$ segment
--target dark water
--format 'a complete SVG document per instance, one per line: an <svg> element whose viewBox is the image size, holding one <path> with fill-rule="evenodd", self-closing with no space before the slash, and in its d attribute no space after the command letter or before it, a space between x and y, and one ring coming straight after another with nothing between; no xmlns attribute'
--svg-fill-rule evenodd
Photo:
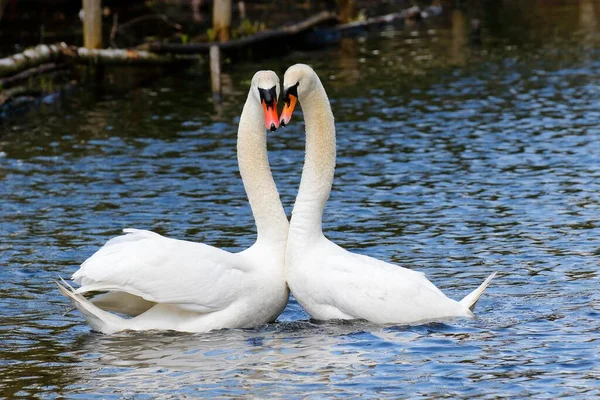
<svg viewBox="0 0 600 400"><path fill-rule="evenodd" d="M324 225L329 237L344 247L422 271L450 297L460 299L495 269L500 273L477 306L478 319L414 326L377 326L361 322L314 324L293 300L276 323L251 330L228 330L205 334L129 333L109 337L91 333L78 313L66 314L68 303L50 282L57 276L69 277L101 244L127 227L151 229L172 237L201 241L236 251L253 243L253 223L237 170L235 151L237 121L256 63L229 67L224 105L212 105L205 75L193 72L164 79L118 98L78 95L23 120L5 123L0 141L0 393L6 397L140 398L223 397L293 398L366 397L592 397L600 396L600 70L599 3L591 2L504 2L504 8L465 13L452 12L441 22L352 39L320 52L298 53L260 64L283 74L288 64L310 62L321 76L330 95L338 127L338 170ZM291 210L302 166L303 128L298 115L294 124L269 135L270 158L287 212ZM480 45L472 44L468 27L473 16L485 21Z"/></svg>

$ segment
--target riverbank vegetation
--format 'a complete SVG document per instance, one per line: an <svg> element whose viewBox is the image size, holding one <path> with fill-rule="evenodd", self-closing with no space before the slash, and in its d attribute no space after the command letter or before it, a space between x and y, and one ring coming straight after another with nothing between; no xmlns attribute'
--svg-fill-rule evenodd
<svg viewBox="0 0 600 400"><path fill-rule="evenodd" d="M397 25L441 15L443 8L438 0L418 6L403 0L389 2L369 2L356 0L283 2L217 0L213 1L134 1L124 5L119 2L96 0L70 1L28 2L26 11L24 1L7 2L0 0L0 35L4 43L0 49L0 115L10 114L10 110L34 105L44 98L55 98L75 87L92 84L101 87L121 85L117 90L126 90L151 78L191 66L208 69L215 98L220 98L220 73L224 64L229 65L235 61L277 56L294 49L321 48L346 36L356 35L386 25ZM17 32L17 21L29 23L29 29ZM125 75L125 79L115 79L115 75Z"/></svg>

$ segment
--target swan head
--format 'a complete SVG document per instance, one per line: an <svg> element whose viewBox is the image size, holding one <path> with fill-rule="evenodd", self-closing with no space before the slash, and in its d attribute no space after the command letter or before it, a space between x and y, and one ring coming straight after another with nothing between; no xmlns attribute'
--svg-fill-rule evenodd
<svg viewBox="0 0 600 400"><path fill-rule="evenodd" d="M283 91L283 95L284 107L281 114L281 126L287 125L291 119L294 109L299 98L303 96L303 93L307 93L313 89L316 79L318 79L317 75L311 67L305 64L295 64L287 69L284 76Z"/></svg>
<svg viewBox="0 0 600 400"><path fill-rule="evenodd" d="M264 114L265 128L274 132L279 126L279 120L277 112L277 102L280 92L280 82L278 77L273 71L267 70L262 71L258 71L252 79L251 87L251 91L256 101L262 105Z"/></svg>

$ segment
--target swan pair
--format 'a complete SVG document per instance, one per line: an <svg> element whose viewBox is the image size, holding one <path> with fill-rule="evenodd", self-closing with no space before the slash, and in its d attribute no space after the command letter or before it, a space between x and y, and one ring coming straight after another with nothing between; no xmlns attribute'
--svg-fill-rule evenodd
<svg viewBox="0 0 600 400"><path fill-rule="evenodd" d="M272 71L261 71L255 74L239 123L237 148L239 168L257 227L257 241L249 248L239 253L231 253L203 244L166 238L153 232L127 229L123 235L109 241L85 262L72 278L81 287L74 289L64 282L58 287L83 314L93 329L108 334L123 330L170 330L200 332L223 328L247 328L274 321L287 305L290 288L297 300L313 318L318 320L339 319L363 319L378 323L409 323L453 317L473 317L472 309L496 273L491 274L480 286L459 302L449 299L421 273L347 251L327 239L322 232L322 214L333 183L336 156L334 119L323 85L315 72L308 65L298 64L286 70L283 87L284 108L281 115L281 126L288 125L297 101L303 106L306 134L306 152L300 187L289 225L268 164L265 129L274 130L280 126L276 108L280 92L278 76ZM83 294L93 291L108 292L88 300ZM127 314L130 318L124 318L113 313Z"/></svg>

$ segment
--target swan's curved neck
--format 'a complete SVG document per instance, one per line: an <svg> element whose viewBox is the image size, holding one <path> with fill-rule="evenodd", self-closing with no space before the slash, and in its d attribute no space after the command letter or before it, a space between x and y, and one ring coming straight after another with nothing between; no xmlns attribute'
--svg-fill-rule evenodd
<svg viewBox="0 0 600 400"><path fill-rule="evenodd" d="M239 124L237 146L238 163L245 190L247 194L255 221L258 234L257 242L265 240L271 242L280 242L285 244L289 225L270 169L267 152L267 147L263 113L262 107L250 93L243 109Z"/></svg>
<svg viewBox="0 0 600 400"><path fill-rule="evenodd" d="M336 148L335 128L334 119L326 92L316 74L313 89L304 96L300 101L304 115L306 135L306 146L305 161L302 174L300 187L293 210L290 228L290 237L294 237L298 241L306 241L322 234L322 216L325 205L329 197L333 181L335 168Z"/></svg>

